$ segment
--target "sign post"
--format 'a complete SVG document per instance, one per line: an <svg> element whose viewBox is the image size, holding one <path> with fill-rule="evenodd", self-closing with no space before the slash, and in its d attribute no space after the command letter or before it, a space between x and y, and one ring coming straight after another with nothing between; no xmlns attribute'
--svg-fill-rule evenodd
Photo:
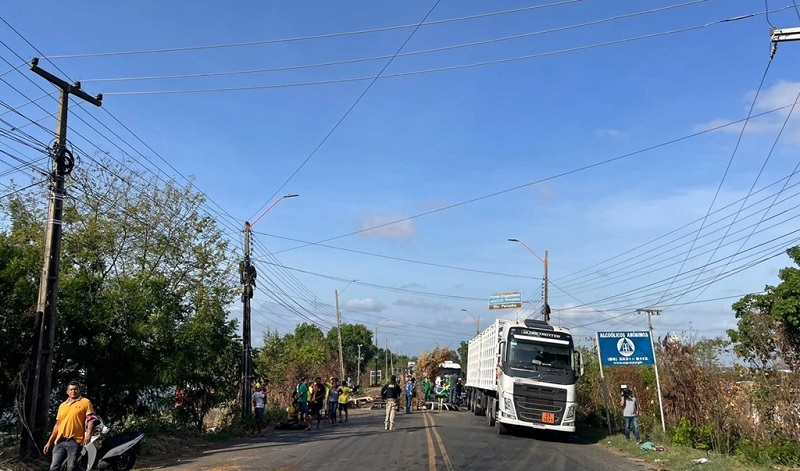
<svg viewBox="0 0 800 471"><path fill-rule="evenodd" d="M631 332L597 332L597 342L602 376L602 366L637 366L652 365L657 368L652 337L649 331L635 331ZM657 389L662 427L663 432L665 428L663 406L661 396L660 382L657 382Z"/></svg>
<svg viewBox="0 0 800 471"><path fill-rule="evenodd" d="M493 294L489 296L489 310L522 308L521 292L502 292Z"/></svg>

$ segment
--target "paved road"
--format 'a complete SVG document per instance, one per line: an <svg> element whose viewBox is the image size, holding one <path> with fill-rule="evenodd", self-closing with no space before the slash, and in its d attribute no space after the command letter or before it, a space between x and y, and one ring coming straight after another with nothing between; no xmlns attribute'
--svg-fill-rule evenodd
<svg viewBox="0 0 800 471"><path fill-rule="evenodd" d="M537 433L499 436L494 429L487 426L483 417L477 417L467 412L440 412L416 411L409 415L398 414L395 431L383 431L383 410L358 409L351 412L350 421L334 428L326 422L313 431L288 431L270 430L262 437L230 442L192 457L164 461L159 468L138 468L144 470L149 469L227 471L252 470L330 471L391 470L417 470L438 471L465 470L501 470L505 471L545 469L549 471L615 471L629 466L624 459L596 445L577 443L559 443L556 438Z"/></svg>

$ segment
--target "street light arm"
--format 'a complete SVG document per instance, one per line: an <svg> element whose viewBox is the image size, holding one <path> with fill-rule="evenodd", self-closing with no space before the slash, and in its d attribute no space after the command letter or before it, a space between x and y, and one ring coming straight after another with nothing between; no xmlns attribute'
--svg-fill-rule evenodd
<svg viewBox="0 0 800 471"><path fill-rule="evenodd" d="M289 194L282 196L279 198L274 202L266 209L250 224L248 225L251 227L255 225L261 218L283 199L295 197L300 196L297 194Z"/></svg>
<svg viewBox="0 0 800 471"><path fill-rule="evenodd" d="M346 289L353 283L359 281L356 279L349 281L348 283L342 290L338 292L339 295L343 294Z"/></svg>
<svg viewBox="0 0 800 471"><path fill-rule="evenodd" d="M531 253L544 264L546 265L547 261L543 259L537 254L526 244L522 241L516 238L509 238L507 241L520 243L522 245Z"/></svg>

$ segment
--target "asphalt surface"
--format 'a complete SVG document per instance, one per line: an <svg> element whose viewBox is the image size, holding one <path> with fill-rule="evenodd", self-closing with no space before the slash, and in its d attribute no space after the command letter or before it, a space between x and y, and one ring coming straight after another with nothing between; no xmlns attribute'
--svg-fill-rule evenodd
<svg viewBox="0 0 800 471"><path fill-rule="evenodd" d="M318 430L267 430L264 436L226 443L191 456L166 459L159 466L140 469L231 471L246 470L337 471L384 470L483 470L614 471L637 465L596 445L582 443L574 437L567 443L560 443L556 437L538 431L500 436L494 427L487 426L484 417L478 417L468 412L442 411L415 411L410 414L398 413L395 431L385 431L383 424L384 410L355 409L350 412L350 421L332 427L330 423L321 423Z"/></svg>

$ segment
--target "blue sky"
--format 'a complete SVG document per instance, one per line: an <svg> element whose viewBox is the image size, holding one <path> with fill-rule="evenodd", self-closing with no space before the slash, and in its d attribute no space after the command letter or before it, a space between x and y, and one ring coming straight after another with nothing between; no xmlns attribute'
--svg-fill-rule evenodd
<svg viewBox="0 0 800 471"><path fill-rule="evenodd" d="M484 327L496 317L525 317L541 307L542 263L521 245L506 240L515 236L550 261L550 300L554 321L571 328L582 341L599 330L642 330L648 323L634 309L654 306L665 310L654 322L656 333L715 337L736 324L730 305L740 296L777 282L777 270L791 263L782 251L797 243L795 169L800 141L800 124L789 108L800 92L800 43L783 42L770 62L770 27L800 27L800 13L790 0L756 1L556 1L458 2L452 1L348 2L73 2L66 11L58 2L32 0L6 5L0 15L0 98L22 114L0 114L5 131L14 125L47 142L47 132L29 124L56 110L53 98L25 104L44 95L28 78L48 88L22 64L44 54L43 68L79 81L90 94L104 93L103 111L73 101L70 139L88 152L129 153L130 164L180 181L192 177L237 248L242 246L241 226L285 193L301 195L281 202L254 226L254 255L261 282L253 306L254 345L265 328L289 330L309 319L327 331L334 320L334 293L356 279L340 296L343 322L379 326L379 343L412 356L437 345L453 348L474 334L476 316ZM519 290L528 302L523 310L488 311L489 294ZM18 164L5 154L0 155L1 184L29 182L30 173L4 171ZM36 153L0 136L0 149L34 160ZM94 123L95 132L73 115ZM38 122L53 129L53 117Z"/></svg>

